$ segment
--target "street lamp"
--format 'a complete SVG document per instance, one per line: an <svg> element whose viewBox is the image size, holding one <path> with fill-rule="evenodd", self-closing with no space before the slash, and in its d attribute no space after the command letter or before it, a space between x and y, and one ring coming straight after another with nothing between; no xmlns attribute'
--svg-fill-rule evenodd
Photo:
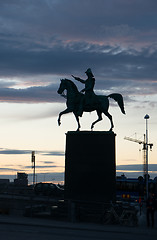
<svg viewBox="0 0 157 240"><path fill-rule="evenodd" d="M146 140L145 144L146 152L146 197L148 198L149 189L147 188L149 188L148 185L148 119L150 118L148 114L146 114L144 118L146 121L146 135L145 136Z"/></svg>

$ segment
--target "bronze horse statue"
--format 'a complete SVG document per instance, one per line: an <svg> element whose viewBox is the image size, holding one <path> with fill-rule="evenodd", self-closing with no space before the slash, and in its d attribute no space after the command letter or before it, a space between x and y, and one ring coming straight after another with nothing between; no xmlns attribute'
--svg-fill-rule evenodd
<svg viewBox="0 0 157 240"><path fill-rule="evenodd" d="M81 126L80 125L78 113L79 103L82 97L83 99L84 95L84 94L79 92L76 86L71 80L65 79L61 79L61 82L58 90L57 93L62 95L63 96L67 99L66 103L67 107L68 108L59 113L58 121L58 125L61 125L61 116L64 114L68 113L73 112L77 121L78 125L77 131L79 131ZM108 99L109 97L115 100L118 104L120 108L122 113L125 114L123 98L121 94L117 93L114 93L107 96L103 95L96 95L97 97L97 104L89 105L88 106L84 105L83 110L85 112L89 112L96 111L98 116L98 119L92 123L91 128L92 131L93 129L95 124L100 121L102 120L102 113L103 113L109 118L111 125L111 127L109 131L112 131L113 127L114 127L112 119L112 117L109 113L108 111L109 105L109 101ZM67 94L65 96L64 94L64 90L67 90Z"/></svg>

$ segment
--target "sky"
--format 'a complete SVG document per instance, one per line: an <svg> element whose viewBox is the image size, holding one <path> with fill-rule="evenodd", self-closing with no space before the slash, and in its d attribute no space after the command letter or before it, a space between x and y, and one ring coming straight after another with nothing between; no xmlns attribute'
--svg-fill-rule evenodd
<svg viewBox="0 0 157 240"><path fill-rule="evenodd" d="M117 104L111 98L109 111L113 118L116 136L116 155L117 175L124 173L129 177L136 177L143 174L143 156L142 145L124 139L125 136L143 140L146 126L145 114L149 114L148 127L148 137L149 143L153 143L153 150L148 152L149 160L149 174L153 179L157 174L157 133L156 129L157 123L157 1L153 0L62 0L0 0L0 7L0 129L0 178L9 178L12 182L17 172L25 171L29 175L29 182L32 182L32 173L31 152L36 151L36 171L37 181L48 181L59 182L63 181L65 163L64 156L67 131L76 131L77 125L72 113L62 116L60 127L57 123L58 114L66 108L65 99L57 93L60 83L60 79L65 78L72 80L71 74L86 79L85 71L90 67L96 79L95 94L107 95L114 93L122 93L124 100L126 115L122 114ZM81 130L90 130L91 123L96 120L96 112L84 113L81 119ZM96 124L94 130L99 131L108 131L110 127L108 119L104 116L102 121ZM85 87L80 83L75 82L79 90Z"/></svg>

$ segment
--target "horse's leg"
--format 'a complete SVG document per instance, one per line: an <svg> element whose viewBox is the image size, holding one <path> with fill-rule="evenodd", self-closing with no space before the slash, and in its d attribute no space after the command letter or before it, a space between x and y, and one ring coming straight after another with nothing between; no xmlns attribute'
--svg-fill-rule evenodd
<svg viewBox="0 0 157 240"><path fill-rule="evenodd" d="M109 118L111 125L111 127L109 131L112 131L114 127L113 121L112 120L112 116L106 111L103 113Z"/></svg>
<svg viewBox="0 0 157 240"><path fill-rule="evenodd" d="M95 124L100 121L102 120L102 112L98 111L97 110L98 119L94 122L93 122L91 126L91 130L93 130Z"/></svg>
<svg viewBox="0 0 157 240"><path fill-rule="evenodd" d="M80 127L79 116L75 113L77 112L73 112L77 121L78 125L77 131L79 131L81 126Z"/></svg>
<svg viewBox="0 0 157 240"><path fill-rule="evenodd" d="M65 114L72 112L72 109L68 108L67 109L59 113L58 122L59 127L61 124L61 120L60 120L62 115Z"/></svg>

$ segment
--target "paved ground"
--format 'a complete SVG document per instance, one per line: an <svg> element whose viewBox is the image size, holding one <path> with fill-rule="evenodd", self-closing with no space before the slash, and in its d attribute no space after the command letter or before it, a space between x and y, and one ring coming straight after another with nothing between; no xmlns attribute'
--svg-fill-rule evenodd
<svg viewBox="0 0 157 240"><path fill-rule="evenodd" d="M66 240L78 240L93 239L97 240L101 239L124 240L124 239L129 240L134 239L143 240L151 238L151 240L157 240L157 216L155 216L155 225L154 229L150 228L147 228L146 223L145 215L143 213L139 218L139 225L136 227L129 227L117 225L106 225L86 223L73 223L60 221L56 221L51 219L47 219L31 218L9 215L0 215L0 239L14 240L19 238L23 240L29 240L33 239L34 240L38 239L38 240L46 238L46 240L52 239L59 240L63 239Z"/></svg>
<svg viewBox="0 0 157 240"><path fill-rule="evenodd" d="M20 239L25 240L48 240L52 239L57 240L89 240L87 239L94 240L103 240L101 239L110 240L131 240L135 239L142 240L146 240L150 238L152 240L156 240L157 234L156 236L156 231L150 231L140 232L132 231L132 229L126 230L128 231L121 229L122 230L117 229L117 230L112 227L108 228L101 229L97 228L93 228L92 226L86 226L86 228L80 226L78 227L70 227L52 226L50 227L42 225L43 226L35 225L23 225L17 224L19 225L10 224L12 225L4 224L0 224L0 239L5 240L5 239L10 240Z"/></svg>

